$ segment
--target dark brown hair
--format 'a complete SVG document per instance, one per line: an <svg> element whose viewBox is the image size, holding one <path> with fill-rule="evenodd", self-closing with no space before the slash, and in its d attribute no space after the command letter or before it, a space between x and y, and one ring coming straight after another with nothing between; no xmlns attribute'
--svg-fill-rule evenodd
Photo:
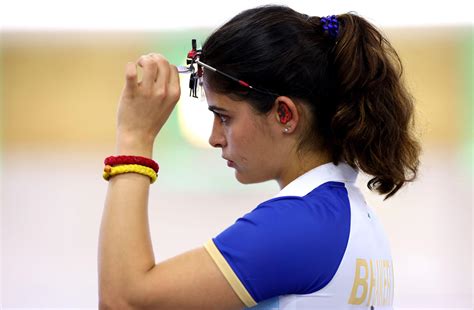
<svg viewBox="0 0 474 310"><path fill-rule="evenodd" d="M311 112L309 128L301 139L300 148L328 149L335 164L344 161L353 167L357 168L374 177L367 183L370 189L386 195L385 200L393 195L407 182L415 179L419 162L420 147L413 135L414 109L413 100L402 82L402 64L395 50L376 28L363 18L351 13L336 16L339 23L339 32L336 38L323 29L320 17L311 17L297 12L286 6L267 5L241 12L210 35L203 45L201 61L247 82L251 85L297 100L308 106ZM245 100L259 113L268 113L275 103L275 96L246 89L231 79L206 71L205 76L206 86L216 92L226 95L235 100Z"/></svg>

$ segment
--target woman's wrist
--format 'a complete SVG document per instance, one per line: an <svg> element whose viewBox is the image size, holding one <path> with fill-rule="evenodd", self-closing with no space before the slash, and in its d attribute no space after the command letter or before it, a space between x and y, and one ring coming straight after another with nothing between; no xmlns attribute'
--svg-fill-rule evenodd
<svg viewBox="0 0 474 310"><path fill-rule="evenodd" d="M116 155L128 155L141 156L149 158L152 158L153 153L153 149L154 139L143 137L124 135L126 134L118 134L116 141Z"/></svg>

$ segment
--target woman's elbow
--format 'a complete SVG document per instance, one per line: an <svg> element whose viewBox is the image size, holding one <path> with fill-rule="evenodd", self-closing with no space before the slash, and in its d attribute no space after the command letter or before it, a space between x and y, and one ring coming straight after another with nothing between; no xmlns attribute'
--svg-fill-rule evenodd
<svg viewBox="0 0 474 310"><path fill-rule="evenodd" d="M124 299L124 296L119 296L110 294L106 294L101 292L99 294L99 310L118 310L116 309L123 310L141 310L141 308L136 306L132 306L128 301Z"/></svg>

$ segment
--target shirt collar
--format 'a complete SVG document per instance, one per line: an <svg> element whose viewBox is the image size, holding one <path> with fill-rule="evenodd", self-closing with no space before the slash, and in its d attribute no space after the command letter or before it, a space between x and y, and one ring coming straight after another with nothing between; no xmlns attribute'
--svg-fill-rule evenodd
<svg viewBox="0 0 474 310"><path fill-rule="evenodd" d="M280 191L275 197L288 196L303 196L307 194L317 187L326 182L333 181L347 183L354 183L358 174L358 170L353 168L344 162L341 162L336 165L331 162L316 167L308 171L291 182Z"/></svg>

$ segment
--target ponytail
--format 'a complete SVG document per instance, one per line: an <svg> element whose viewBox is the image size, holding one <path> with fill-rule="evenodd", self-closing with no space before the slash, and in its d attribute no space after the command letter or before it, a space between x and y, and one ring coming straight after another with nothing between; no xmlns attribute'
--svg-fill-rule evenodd
<svg viewBox="0 0 474 310"><path fill-rule="evenodd" d="M420 146L412 134L414 122L414 109L413 100L401 80L403 68L399 57L394 49L375 27L361 17L351 14L338 15L339 33L332 52L334 68L338 80L336 110L331 122L333 150L333 162L342 160L374 177L368 182L368 188L386 195L385 200L393 195L407 182L415 179L419 163Z"/></svg>

